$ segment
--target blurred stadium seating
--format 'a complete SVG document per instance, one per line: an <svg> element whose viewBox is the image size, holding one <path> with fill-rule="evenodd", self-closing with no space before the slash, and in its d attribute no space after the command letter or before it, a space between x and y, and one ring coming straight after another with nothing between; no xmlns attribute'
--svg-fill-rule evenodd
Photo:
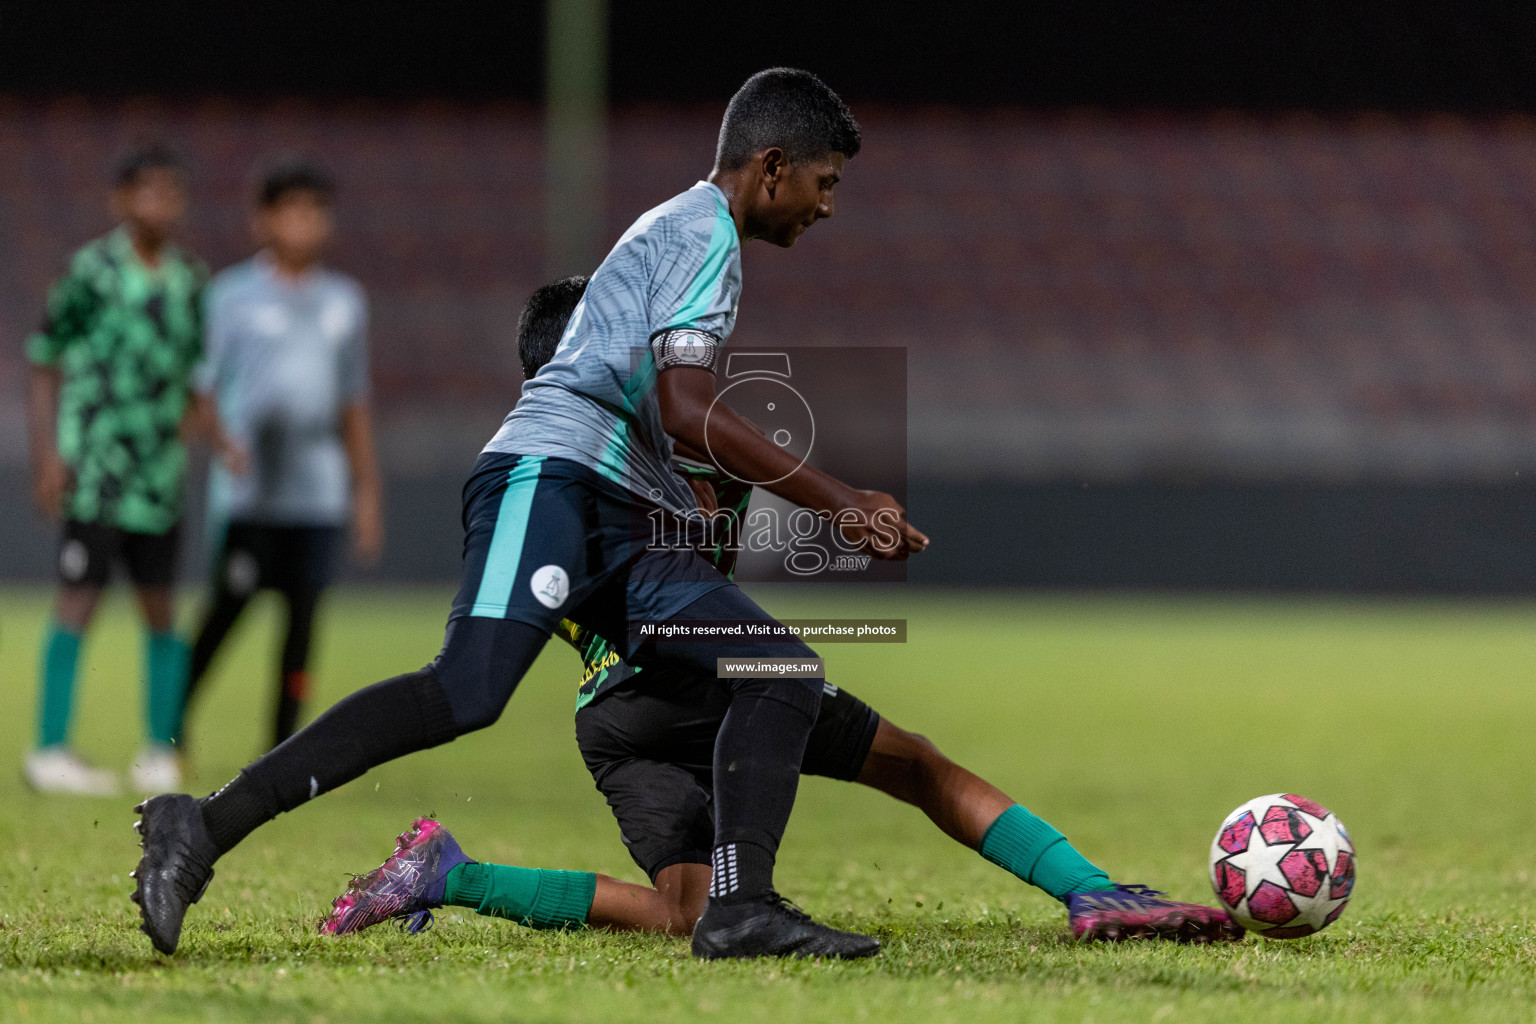
<svg viewBox="0 0 1536 1024"><path fill-rule="evenodd" d="M1536 137L1529 119L1504 120L1061 114L941 110L864 110L868 142L840 191L838 217L788 254L751 247L740 339L750 343L909 345L911 464L915 476L1114 480L1212 474L1242 478L1495 479L1529 463L1536 450L1536 248ZM113 150L133 137L166 136L185 148L198 168L193 243L216 265L244 255L246 175L261 154L298 150L329 162L342 181L342 242L334 261L363 280L374 296L376 373L383 419L413 426L396 445L431 466L433 443L418 436L446 408L482 427L507 407L519 380L509 341L520 299L541 280L542 173L539 113L530 106L280 102L24 101L0 101L0 357L6 425L18 424L22 338L35 322L46 285L71 247L105 227L101 183ZM608 219L612 231L708 169L717 111L662 108L621 111L612 123Z"/></svg>

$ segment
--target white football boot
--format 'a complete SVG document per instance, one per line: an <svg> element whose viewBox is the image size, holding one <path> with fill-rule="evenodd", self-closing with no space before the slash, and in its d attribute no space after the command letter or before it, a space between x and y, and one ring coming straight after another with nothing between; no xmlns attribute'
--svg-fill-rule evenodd
<svg viewBox="0 0 1536 1024"><path fill-rule="evenodd" d="M175 748L161 744L150 744L141 749L130 765L130 778L135 794L151 796L171 792L179 792L182 787L182 776L180 760Z"/></svg>
<svg viewBox="0 0 1536 1024"><path fill-rule="evenodd" d="M116 795L120 792L119 780L113 771L91 767L71 750L61 745L54 745L29 752L24 759L23 772L27 784L36 791L44 793L107 797Z"/></svg>

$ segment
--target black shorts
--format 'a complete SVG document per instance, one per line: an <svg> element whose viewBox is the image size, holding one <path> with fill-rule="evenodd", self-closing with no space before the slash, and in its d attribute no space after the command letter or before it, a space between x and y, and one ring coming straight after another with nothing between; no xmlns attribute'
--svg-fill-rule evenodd
<svg viewBox="0 0 1536 1024"><path fill-rule="evenodd" d="M644 681L613 690L576 713L577 740L587 767L618 820L622 839L637 864L653 881L661 870L675 863L709 863L714 836L712 763L716 736L731 700L730 690L717 680L661 670L645 670ZM850 781L858 777L875 737L880 717L859 699L827 683L802 764L802 773Z"/></svg>
<svg viewBox="0 0 1536 1024"><path fill-rule="evenodd" d="M65 520L58 561L60 577L63 583L103 586L110 581L114 562L122 561L132 584L144 587L171 586L175 581L179 551L179 526L162 533L140 533L102 524Z"/></svg>
<svg viewBox="0 0 1536 1024"><path fill-rule="evenodd" d="M333 581L345 533L343 527L328 525L280 525L235 521L228 524L214 569L216 585L238 596L246 596L266 588L282 590L322 589Z"/></svg>

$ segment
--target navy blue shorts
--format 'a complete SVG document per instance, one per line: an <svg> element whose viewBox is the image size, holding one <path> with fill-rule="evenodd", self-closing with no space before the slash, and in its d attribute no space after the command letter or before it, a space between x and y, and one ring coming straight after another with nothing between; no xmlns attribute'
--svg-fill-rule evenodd
<svg viewBox="0 0 1536 1024"><path fill-rule="evenodd" d="M710 591L730 585L729 580L695 550L653 545L658 511L582 464L565 459L482 452L463 491L464 554L461 585L449 620L465 617L512 620L552 633L562 618L570 618L608 637L625 636L632 621L666 619Z"/></svg>

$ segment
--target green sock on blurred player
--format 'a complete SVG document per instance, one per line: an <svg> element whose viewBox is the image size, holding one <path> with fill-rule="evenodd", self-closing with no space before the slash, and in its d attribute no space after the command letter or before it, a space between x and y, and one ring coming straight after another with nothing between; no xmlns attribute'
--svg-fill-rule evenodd
<svg viewBox="0 0 1536 1024"><path fill-rule="evenodd" d="M50 623L43 645L43 658L40 675L40 692L38 722L38 747L43 748L66 744L68 736L82 635L67 630L62 624L55 621Z"/></svg>
<svg viewBox="0 0 1536 1024"><path fill-rule="evenodd" d="M145 660L145 711L148 734L153 742L168 746L175 742L187 674L188 652L185 644L173 631L146 631L144 644Z"/></svg>

